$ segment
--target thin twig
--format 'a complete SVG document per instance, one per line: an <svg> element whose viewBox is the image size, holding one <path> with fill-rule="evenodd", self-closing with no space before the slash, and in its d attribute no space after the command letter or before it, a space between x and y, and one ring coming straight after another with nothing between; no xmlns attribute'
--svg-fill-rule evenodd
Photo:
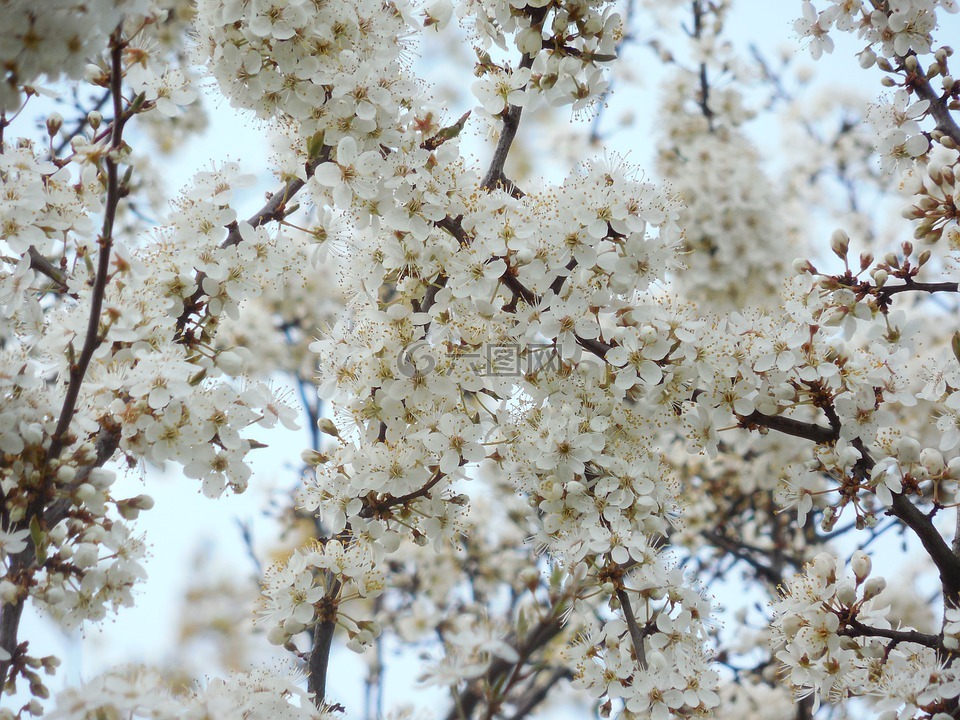
<svg viewBox="0 0 960 720"><path fill-rule="evenodd" d="M836 633L842 636L857 637L868 636L879 637L892 640L898 643L907 642L917 644L936 649L941 647L941 640L939 636L915 631L897 630L871 627L863 624L854 618L840 619L848 627L842 627Z"/></svg>
<svg viewBox="0 0 960 720"><path fill-rule="evenodd" d="M626 590L622 587L616 588L616 596L622 608L636 656L638 665L643 670L647 669L647 664L644 645L644 637L649 633L650 623L648 622L643 630L640 629L635 616Z"/></svg>
<svg viewBox="0 0 960 720"><path fill-rule="evenodd" d="M30 268L36 271L52 280L56 287L57 291L62 293L66 292L68 288L65 274L38 251L33 245L28 248L28 254L30 261Z"/></svg>
<svg viewBox="0 0 960 720"><path fill-rule="evenodd" d="M329 591L323 601L331 605L325 611L328 616L321 618L314 630L312 647L308 662L308 690L314 697L314 703L319 708L325 703L327 674L329 667L329 657L336 624L337 601L341 588L340 580L334 580Z"/></svg>
<svg viewBox="0 0 960 720"><path fill-rule="evenodd" d="M122 82L122 53L126 43L122 39L122 31L119 26L110 37L111 73L110 87L115 115L118 119L113 125L109 150L105 155L104 163L107 170L107 194L101 231L98 243L100 247L96 273L91 294L90 309L85 339L79 356L70 366L68 384L60 414L46 454L42 483L29 503L22 527L29 527L33 521L44 521L44 508L53 496L53 475L50 464L59 457L66 445L69 428L75 414L81 386L94 353L104 339L100 335L100 320L109 272L115 218L122 192L119 176L118 155L122 146L122 133L126 118L123 113ZM5 604L0 610L0 647L9 654L8 659L0 661L0 685L12 679L7 676L18 649L18 628L26 595L14 602ZM37 549L31 546L14 558L12 570L25 571L28 564L32 564Z"/></svg>

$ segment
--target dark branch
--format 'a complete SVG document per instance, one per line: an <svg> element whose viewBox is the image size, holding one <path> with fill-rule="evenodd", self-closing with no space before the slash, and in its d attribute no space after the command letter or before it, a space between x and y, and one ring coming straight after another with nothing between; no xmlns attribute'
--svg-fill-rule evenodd
<svg viewBox="0 0 960 720"><path fill-rule="evenodd" d="M748 415L739 417L741 426L747 428L753 426L766 428L799 438L810 440L819 444L834 442L839 438L839 428L827 428L817 424L802 421L782 416L767 415L758 411L755 411Z"/></svg>
<svg viewBox="0 0 960 720"><path fill-rule="evenodd" d="M644 645L644 638L651 631L652 625L649 621L641 631L635 616L626 590L622 587L616 588L616 596L623 610L625 618L639 667L644 671L647 666Z"/></svg>
<svg viewBox="0 0 960 720"><path fill-rule="evenodd" d="M308 690L314 697L314 703L319 708L325 703L327 673L329 668L329 659L336 622L337 599L340 593L341 585L339 581L335 580L326 596L321 601L321 605L330 604L323 611L324 615L318 623L313 632L313 641L308 663Z"/></svg>
<svg viewBox="0 0 960 720"><path fill-rule="evenodd" d="M854 618L850 619L840 619L847 625L836 632L842 636L855 637L870 636L879 637L892 640L897 643L904 642L913 643L936 649L941 647L941 640L939 636L915 631L910 631L876 628L865 625Z"/></svg>
<svg viewBox="0 0 960 720"><path fill-rule="evenodd" d="M960 147L960 128L952 117L945 99L936 93L922 68L918 64L916 72L910 74L908 82L914 89L916 93L921 99L930 101L928 113L936 120L938 130L952 139Z"/></svg>
<svg viewBox="0 0 960 720"><path fill-rule="evenodd" d="M58 292L66 292L67 288L66 275L58 268L46 258L37 251L35 247L31 246L27 249L30 260L30 268L51 279L55 285Z"/></svg>

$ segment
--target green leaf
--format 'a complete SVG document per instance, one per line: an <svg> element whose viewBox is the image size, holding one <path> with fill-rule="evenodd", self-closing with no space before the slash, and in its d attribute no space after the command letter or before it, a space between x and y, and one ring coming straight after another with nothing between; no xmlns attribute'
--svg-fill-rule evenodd
<svg viewBox="0 0 960 720"><path fill-rule="evenodd" d="M38 516L32 517L29 525L30 535L35 548L36 559L39 564L43 564L47 558L46 550L48 545L47 538L47 533L41 529Z"/></svg>

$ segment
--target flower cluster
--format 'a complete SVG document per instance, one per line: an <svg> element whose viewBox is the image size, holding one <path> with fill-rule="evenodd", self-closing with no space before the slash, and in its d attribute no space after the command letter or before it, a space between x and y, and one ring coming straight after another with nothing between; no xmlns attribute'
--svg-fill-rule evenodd
<svg viewBox="0 0 960 720"><path fill-rule="evenodd" d="M374 546L355 542L345 546L337 539L296 549L286 562L275 567L266 574L263 585L260 614L269 626L268 637L275 645L286 645L291 638L318 623L339 623L346 627L351 639L350 646L359 652L369 646L380 633L378 624L368 621L355 622L340 611L340 605L354 598L374 598L380 595L384 586L383 572L375 563L378 553Z"/></svg>
<svg viewBox="0 0 960 720"><path fill-rule="evenodd" d="M824 52L832 52L834 45L829 33L833 28L845 32L856 31L868 44L861 56L861 63L867 62L865 58L905 56L912 52L922 54L929 52L933 42L931 34L937 27L937 11L956 13L960 8L954 0L891 0L880 5L859 0L831 0L827 9L818 11L811 0L803 0L802 17L793 25L800 38L810 38L810 50L815 60Z"/></svg>
<svg viewBox="0 0 960 720"><path fill-rule="evenodd" d="M917 712L927 713L923 717L945 718L950 716L942 711L950 700L960 695L960 676L956 669L940 662L936 657L941 641L939 637L904 628L893 629L888 619L889 606L884 606L882 594L887 582L881 576L871 576L871 562L864 552L858 550L850 561L851 578L837 557L823 552L804 568L803 574L793 579L784 595L775 605L775 641L783 647L776 654L789 672L790 683L802 694L813 693L816 709L822 698L848 696L875 696L883 717L916 717Z"/></svg>
<svg viewBox="0 0 960 720"><path fill-rule="evenodd" d="M460 714L515 709L567 677L606 712L666 718L703 716L720 708L749 717L782 661L792 686L821 700L869 693L882 714L939 719L956 708L960 682L950 656L959 639L960 564L932 519L955 502L960 472L960 343L945 317L929 318L893 302L902 292L957 292L956 283L921 281L942 259L905 241L897 253L850 258L851 236L837 229L828 247L844 266L837 274L783 255L783 239L808 254L790 212L800 180L779 178L749 142L742 64L720 38L727 3L694 3L689 50L699 68L672 71L657 162L670 184L651 181L617 155L583 161L561 178L508 176L507 154L530 110L571 104L575 110L607 98L606 67L628 35L610 1L464 0L457 9L477 40L474 96L499 135L488 167L480 168L461 144L471 113L455 119L426 93L405 56L414 32L447 26L455 9L442 0L423 6L376 0L199 0L192 51L231 103L270 125L281 187L245 220L236 207L251 181L233 161L199 172L163 212L125 127L147 118L176 118L196 97L178 34L191 10L182 3L57 3L51 16L77 11L62 33L91 26L56 57L48 18L15 2L0 106L13 108L28 78L74 76L62 53L92 55L84 77L104 90L108 110L45 118L46 144L1 137L0 182L0 683L11 690L22 677L38 699L47 693L36 671L56 664L29 656L17 632L28 600L70 629L128 603L143 572L144 545L130 523L153 504L149 496L120 497L110 461L179 467L211 498L248 487L253 428L294 427L295 412L265 377L278 370L294 375L314 426L296 504L318 535L265 574L259 616L269 641L307 661L310 697L275 676L236 678L189 697L166 693L159 675L120 670L60 696L53 717L325 717L326 658L338 626L362 653L390 626L402 640L442 645L441 658L422 679L454 690ZM955 11L952 1L904 0L868 4L838 0L821 12L805 1L797 28L817 52L830 47L830 30L858 31L895 94L869 113L884 171L904 170L918 238L955 240L955 91L943 48L928 61L938 11ZM884 607L868 556L854 553L849 569L825 549L834 536L853 530L879 533L881 522L900 523L921 539L945 591L943 632L905 628L919 613ZM749 635L777 646L736 693L711 663L722 638L692 567L728 574L730 557L768 587L790 587L775 605L776 620ZM677 1L653 8L661 18L687 9ZM162 218L148 230L141 198ZM754 653L745 640L723 658Z"/></svg>
<svg viewBox="0 0 960 720"><path fill-rule="evenodd" d="M332 711L317 708L291 678L263 670L235 674L226 680L211 679L201 691L176 696L160 673L147 669L131 667L117 669L97 677L80 687L66 690L57 696L54 708L44 716L58 720L81 720L92 717L122 717L140 720L160 720L216 718L226 720L328 720L336 716Z"/></svg>
<svg viewBox="0 0 960 720"><path fill-rule="evenodd" d="M474 88L486 111L494 115L501 114L507 105L522 107L527 101L526 88L540 95L553 106L571 105L578 110L594 102L608 85L600 68L615 59L617 44L622 35L621 20L609 0L518 3L511 0L469 0L459 5L461 14L469 18L483 49L478 51L481 60L476 69L481 78ZM493 45L506 50L509 42L524 58L519 67L495 63L487 51Z"/></svg>

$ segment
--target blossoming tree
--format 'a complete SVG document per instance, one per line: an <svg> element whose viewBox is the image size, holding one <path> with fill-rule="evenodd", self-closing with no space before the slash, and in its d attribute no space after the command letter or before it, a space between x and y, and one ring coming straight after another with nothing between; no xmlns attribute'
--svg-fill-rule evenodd
<svg viewBox="0 0 960 720"><path fill-rule="evenodd" d="M815 108L795 100L787 68L737 51L723 34L731 0L195 0L0 0L0 675L5 693L0 718L335 718L379 712L329 688L331 648L341 643L371 658L385 638L434 653L420 679L449 690L450 703L429 714L449 718L525 718L558 697L578 697L602 716L960 718L960 337L956 298L960 253L957 201L960 93L939 31L955 0L804 0L794 32L817 58L846 33L866 79L879 85L867 104L832 97ZM255 667L183 692L155 669L122 667L51 697L44 678L60 664L28 638L20 621L28 604L67 628L99 622L133 600L145 547L134 522L154 501L119 493L116 474L170 462L212 498L248 488L260 428L294 427L300 411L310 419L309 439L291 432L305 470L286 519L309 518L312 537L263 574L256 630L303 668L304 683ZM156 145L201 130L198 83L205 82L274 138L276 190L244 220L233 191L249 182L233 161L196 174L170 203L157 195ZM603 156L600 123L620 57L633 44L664 69L654 168ZM580 138L581 160L563 179L523 168L519 127L570 111L597 115ZM472 113L451 116L408 55L453 34L474 46ZM792 122L776 181L751 136L750 119L785 109ZM872 554L896 533L910 565L929 568L928 582L890 577ZM754 611L724 615L709 594L718 583L746 585ZM68 117L50 111L41 85L75 91ZM300 386L303 408L287 403L269 383L284 375ZM480 127L492 138L474 161L465 138Z"/></svg>

